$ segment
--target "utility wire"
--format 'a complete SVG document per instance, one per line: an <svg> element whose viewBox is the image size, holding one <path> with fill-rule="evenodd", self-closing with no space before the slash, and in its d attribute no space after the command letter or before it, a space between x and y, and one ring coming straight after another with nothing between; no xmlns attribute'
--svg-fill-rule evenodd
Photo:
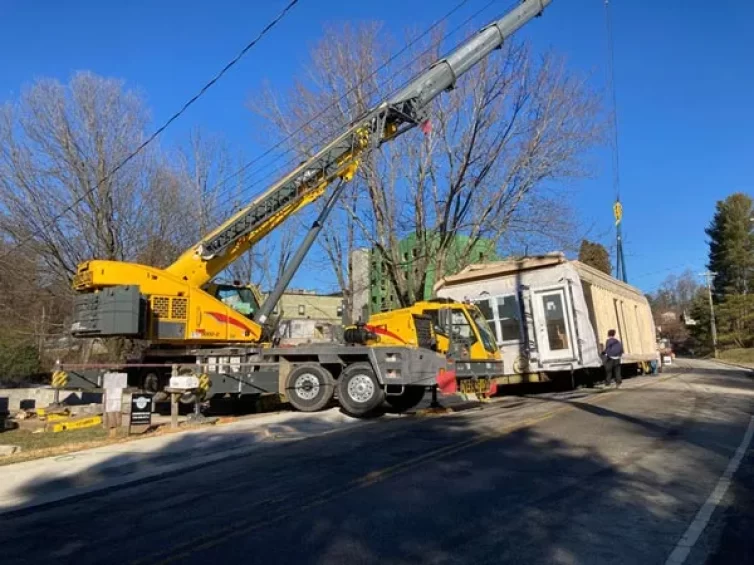
<svg viewBox="0 0 754 565"><path fill-rule="evenodd" d="M361 81L262 154L248 162L238 170L215 184L210 190L214 190L246 171L252 166L286 143L298 133L326 114L328 110L334 107L347 96L378 73L460 9L469 0L462 0L452 9L410 42ZM245 186L238 192L237 197L247 194L252 188L261 184L277 174L290 169L294 164L303 158L294 147L284 150L271 160L244 175L242 182ZM443 35L442 39L446 39L456 33L463 27L490 7L498 0L489 0L485 5L463 21L449 32ZM246 184L246 180L251 178L254 173L258 172L283 159L286 155L293 153L293 156L282 164L253 182ZM332 137L330 131L323 134L313 133L303 139L301 143L308 144L315 138L313 146ZM398 75L407 69L419 58L431 52L436 46L432 45L410 60L394 74ZM413 74L403 82L389 92L385 97L388 98L410 83L417 75ZM229 187L222 190L215 197L228 194L233 188ZM347 121L335 129L341 129L351 122ZM372 88L366 92L372 95L376 90Z"/></svg>
<svg viewBox="0 0 754 565"><path fill-rule="evenodd" d="M463 1L412 41L358 84L348 91L322 111L314 116L275 146L277 147L319 118L323 116L327 110L335 105L363 83L368 81L378 72L448 18L467 1ZM286 172L302 160L302 156L296 152L293 147L282 152L265 165L260 166L257 170L263 169L284 157L288 153L294 152L293 157L263 176L243 187L237 194L237 199L248 193L254 186L268 183L268 179L273 182L280 172ZM480 8L448 32L443 35L441 41L452 36L498 1L499 0L490 0ZM437 45L433 44L410 60L392 76L398 76L411 66L415 61L435 50ZM383 99L389 98L415 79L417 75L426 70L426 68L417 73L413 73L401 83L386 94ZM327 132L323 134L313 133L303 139L302 143L309 144L313 138L320 137L315 143L320 143L332 137L332 133ZM247 205L245 204L238 207L233 207L227 217L236 213ZM347 119L338 129L348 126L352 121ZM255 194L251 199L256 198L268 188L264 187L261 191ZM219 192L220 195L230 191L232 186ZM452 51L465 40L461 40L450 49ZM375 91L374 86L367 91L368 95ZM249 178L253 171L247 176L243 178ZM429 65L434 64L434 59ZM509 6L508 10L514 5Z"/></svg>
<svg viewBox="0 0 754 565"><path fill-rule="evenodd" d="M246 171L292 139L292 138L325 114L366 82L389 65L465 5L470 0L461 0L451 10L408 43L400 50L391 56L364 79L348 90L292 132L258 156L250 160L236 171L216 183L211 190L224 185L231 180L246 172ZM272 162L279 160L281 156L296 150L291 148L284 151ZM327 133L317 141L320 142L331 134ZM488 2L484 9L490 6L495 0ZM312 135L302 141L311 141ZM293 161L299 157L294 156Z"/></svg>
<svg viewBox="0 0 754 565"><path fill-rule="evenodd" d="M295 135L320 118L331 108L335 106L347 96L393 62L413 46L439 26L470 1L461 0L449 11L382 64L361 81L280 141L233 173L214 184L209 192L222 186L245 171L291 139ZM271 183L278 174L289 169L302 158L293 147L285 150L267 163L243 176L242 184L256 172L268 167L289 154L294 153L290 159L253 182L241 187L235 197L240 198L245 195L254 187L269 179ZM459 32L462 28L500 0L488 0L484 5L448 32L443 34L441 41L445 40ZM418 59L428 54L435 49L437 45L431 45L409 61L392 75L398 76L410 67ZM312 133L301 141L307 143L318 136L314 143L319 143L330 138L332 133L327 132L323 134ZM235 185L223 189L213 196L213 200L218 201L239 186ZM391 91L385 97L392 96L416 77L414 73ZM246 206L242 204L237 208L232 204L229 216ZM165 235L169 238L177 234L178 228ZM366 91L371 94L377 90L373 87ZM345 121L340 127L346 127L351 121ZM200 235L199 239L205 237L210 230ZM263 193L266 188L254 196ZM0 256L1 263L4 256Z"/></svg>
<svg viewBox="0 0 754 565"><path fill-rule="evenodd" d="M245 164L239 169L214 184L208 191L210 192L226 184L234 178L247 171L242 177L241 186L237 193L232 195L236 200L248 194L254 186L273 183L281 173L287 172L305 158L293 147L285 149L272 159L252 170L248 169L289 141L297 134L326 114L328 110L334 107L341 101L388 66L409 49L425 37L466 4L470 0L461 0L447 13L406 44L402 49L394 54L367 76L296 129L263 153ZM453 36L466 25L500 0L488 0L483 6L441 37L441 41ZM334 136L331 130L323 133L313 132L302 139L302 143L314 147ZM392 75L398 76L410 67L418 59L432 52L437 46L431 45L410 60ZM254 181L247 184L246 181L256 173L283 159L289 154L293 155L283 163ZM211 197L217 202L230 195L239 185L228 185ZM413 74L388 92L382 99L390 97L412 81L417 74ZM225 211L226 219L247 206L247 204L230 203L230 210ZM338 131L348 126L353 120L347 120L334 129ZM262 190L256 193L247 200L253 200L269 188L265 186ZM367 90L368 96L377 91L375 86ZM201 240L212 230L208 230L199 236ZM171 235L175 234L179 228L175 228Z"/></svg>
<svg viewBox="0 0 754 565"><path fill-rule="evenodd" d="M283 10L260 31L257 36L253 39L206 84L160 127L156 130L140 145L102 178L97 184L75 200L61 212L52 217L50 221L44 224L41 229L48 229L72 210L109 180L128 163L139 154L150 144L216 83L232 67L239 62L241 58L272 30L300 0L290 0ZM33 240L34 236L30 235L14 245L11 249L3 254L1 258L5 258L12 252Z"/></svg>

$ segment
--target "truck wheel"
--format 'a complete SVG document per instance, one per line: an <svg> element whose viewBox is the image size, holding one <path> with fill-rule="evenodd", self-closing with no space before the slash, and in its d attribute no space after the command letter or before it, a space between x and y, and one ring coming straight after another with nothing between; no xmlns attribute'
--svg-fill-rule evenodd
<svg viewBox="0 0 754 565"><path fill-rule="evenodd" d="M296 367L289 373L286 383L286 395L291 405L296 409L303 412L313 412L321 410L331 401L334 393L334 380L331 373L319 364L307 364Z"/></svg>
<svg viewBox="0 0 754 565"><path fill-rule="evenodd" d="M397 395L386 395L385 400L392 408L400 412L406 411L416 406L423 400L426 391L424 386L408 386L404 388L403 394Z"/></svg>
<svg viewBox="0 0 754 565"><path fill-rule="evenodd" d="M196 403L198 399L197 394L190 392L184 393L178 398L179 402L185 405L192 405Z"/></svg>
<svg viewBox="0 0 754 565"><path fill-rule="evenodd" d="M384 391L369 363L356 363L347 367L341 374L338 380L338 398L342 408L347 414L357 417L365 416L374 411L383 401L385 397Z"/></svg>

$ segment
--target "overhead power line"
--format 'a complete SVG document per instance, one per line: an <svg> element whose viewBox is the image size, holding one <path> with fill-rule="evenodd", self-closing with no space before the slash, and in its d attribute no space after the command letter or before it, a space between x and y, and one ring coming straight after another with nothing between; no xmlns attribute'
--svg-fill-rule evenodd
<svg viewBox="0 0 754 565"><path fill-rule="evenodd" d="M383 63L375 69L366 77L341 95L334 101L329 104L290 133L256 157L248 161L235 171L216 183L211 190L222 186L240 175L244 175L244 179L249 177L243 173L253 173L249 169L280 148L342 101L378 73L386 68L393 62L440 25L466 4L470 0L461 0L453 8L405 45L402 49L392 55ZM278 157L272 160L270 164L277 161L288 153L295 152L295 149L286 149ZM496 0L491 0L481 9L475 15L488 8ZM313 134L301 140L307 143L317 134ZM321 142L329 136L324 133L317 141ZM400 70L406 69L413 62L413 58L408 64ZM299 156L295 154L291 161L295 161ZM281 167L287 167L286 163ZM347 123L341 125L345 127Z"/></svg>
<svg viewBox="0 0 754 565"><path fill-rule="evenodd" d="M265 164L261 164L253 170L252 167L283 146L299 133L323 116L351 93L387 67L400 56L448 19L470 0L461 0L448 12L418 35L363 79L282 139L256 157L247 162L243 166L214 184L209 190L212 191L226 185L234 178L241 177L241 187L236 197L249 193L251 189L264 183L274 181L276 176L288 170L303 158L293 147L284 149ZM484 5L451 30L443 35L442 41L459 32L463 27L492 6L498 0L488 0ZM327 133L321 134L315 132L303 138L302 143L314 146L325 141L331 136ZM414 57L393 74L397 75L408 69L417 59L430 53L436 46L432 45ZM275 168L254 181L248 182L254 174L280 161L292 153L292 156ZM397 92L413 79L415 75L411 75L387 94L387 98ZM231 185L218 191L216 197L227 195L234 189ZM366 91L372 95L375 91L373 87ZM343 128L350 122L346 121L338 127Z"/></svg>
<svg viewBox="0 0 754 565"><path fill-rule="evenodd" d="M287 143L296 135L325 115L328 110L334 107L362 85L369 82L376 74L385 69L403 54L447 20L471 0L459 0L454 7L412 39L397 52L392 55L365 77L294 130L259 155L246 162L238 169L211 185L207 192L215 192L213 198L216 202L232 196L235 200L225 212L228 217L247 205L238 201L243 196L245 200L252 200L262 194L269 187L265 186L260 191L247 198L252 189L261 185L271 184L281 175L292 168L304 158L294 147L283 147ZM478 9L449 31L443 34L439 41L445 41L500 0L487 0L482 7ZM332 134L328 132L322 133L315 131L304 136L301 142L314 147L330 138ZM391 76L399 76L403 71L408 70L415 61L432 52L438 46L434 44L416 54L397 71L391 72ZM384 97L388 98L410 83L416 74L412 74L388 92ZM249 180L257 173L282 160L281 164L252 181ZM351 120L347 120L334 129L346 128ZM366 92L370 95L376 92L375 86L370 86ZM229 184L232 179L240 177L235 185ZM200 235L200 239L212 230L210 229ZM271 155L271 159L264 163L259 163ZM275 149L282 148L282 152L274 154ZM238 192L231 194L236 187ZM180 228L176 228L172 235Z"/></svg>
<svg viewBox="0 0 754 565"><path fill-rule="evenodd" d="M379 72L386 68L400 56L437 28L468 2L468 0L460 0L454 7L419 34L411 39L402 49L393 55L356 84L285 137L263 153L245 164L238 170L214 184L210 190L220 189L213 198L218 202L235 190L233 185L222 187L235 177L240 176L241 180L238 192L233 195L235 203L225 214L229 216L248 205L240 202L242 196L245 201L250 201L264 193L277 178L297 165L304 157L292 147L283 150L265 163L261 163L252 170L247 170L291 139L297 134L326 114L327 110L335 106L363 84L368 82ZM463 30L465 26L485 12L500 0L488 0L484 4L440 37L439 41L443 42ZM414 55L396 71L390 70L392 76L397 77L410 68L416 61L429 54L438 47L434 44ZM302 138L302 144L314 147L330 138L330 133L319 134L316 130ZM389 98L402 89L414 79L417 73L412 74L388 91L382 98ZM255 180L251 181L255 172L263 170L282 160L281 164ZM351 121L347 120L335 129L346 128ZM375 86L367 88L367 94L372 94L376 92ZM246 197L255 188L259 190L252 196ZM463 42L462 40L452 46L451 51ZM207 235L208 231L201 234L200 239ZM504 12L512 9L514 2ZM426 70L433 62L421 70Z"/></svg>
<svg viewBox="0 0 754 565"><path fill-rule="evenodd" d="M241 58L270 32L288 13L300 0L290 0L288 4L231 60L192 97L141 144L107 173L102 178L95 186L86 191L69 205L43 225L41 229L48 229L67 214L73 210L90 195L96 191L149 145L213 86L217 83L227 71L239 62ZM34 239L34 234L23 239L3 254L3 258L7 257L12 251L16 250Z"/></svg>

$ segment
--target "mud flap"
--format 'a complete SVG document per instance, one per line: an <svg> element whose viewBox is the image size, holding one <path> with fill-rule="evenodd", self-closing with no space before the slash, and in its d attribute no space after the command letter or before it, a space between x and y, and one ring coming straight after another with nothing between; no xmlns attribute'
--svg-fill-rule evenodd
<svg viewBox="0 0 754 565"><path fill-rule="evenodd" d="M445 370L441 369L438 373L436 378L439 390L443 394L448 395L456 393L458 389L456 379L456 374L455 370Z"/></svg>

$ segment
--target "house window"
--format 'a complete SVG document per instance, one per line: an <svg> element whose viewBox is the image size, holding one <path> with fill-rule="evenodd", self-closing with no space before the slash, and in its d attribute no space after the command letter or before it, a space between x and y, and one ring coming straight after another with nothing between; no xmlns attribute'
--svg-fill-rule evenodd
<svg viewBox="0 0 754 565"><path fill-rule="evenodd" d="M452 338L462 338L470 346L476 343L477 339L466 316L462 311L452 310L451 312Z"/></svg>
<svg viewBox="0 0 754 565"><path fill-rule="evenodd" d="M500 342L501 339L498 327L495 321L494 310L493 305L496 299L485 299L476 301L476 304L483 316L494 333L496 341Z"/></svg>
<svg viewBox="0 0 754 565"><path fill-rule="evenodd" d="M305 311L306 311L305 305L301 304L298 307L298 314L302 316L305 315Z"/></svg>
<svg viewBox="0 0 754 565"><path fill-rule="evenodd" d="M502 296L497 298L498 307L497 312L500 324L501 341L516 341L520 340L520 314L518 302L515 295Z"/></svg>

